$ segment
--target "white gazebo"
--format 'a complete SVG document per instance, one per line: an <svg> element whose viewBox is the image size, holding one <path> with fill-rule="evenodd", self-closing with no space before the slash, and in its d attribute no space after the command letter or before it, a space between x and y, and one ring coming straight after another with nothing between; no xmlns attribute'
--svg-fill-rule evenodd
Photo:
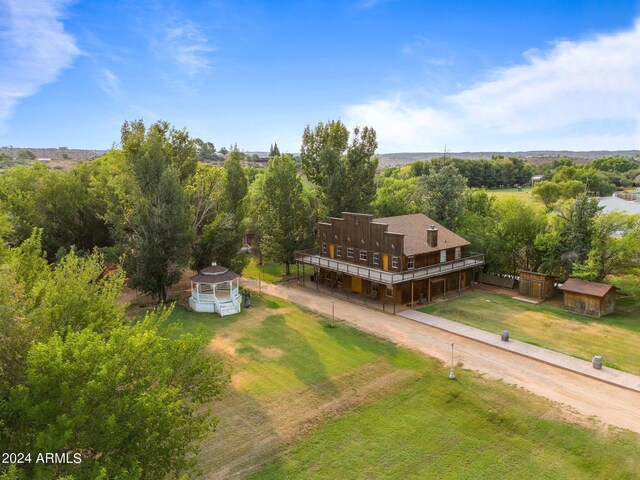
<svg viewBox="0 0 640 480"><path fill-rule="evenodd" d="M191 277L191 296L189 299L189 304L192 309L197 312L211 312L220 314L222 316L239 313L241 308L241 295L239 291L239 275L231 271L227 268L212 262L211 266L199 270L197 274Z"/></svg>

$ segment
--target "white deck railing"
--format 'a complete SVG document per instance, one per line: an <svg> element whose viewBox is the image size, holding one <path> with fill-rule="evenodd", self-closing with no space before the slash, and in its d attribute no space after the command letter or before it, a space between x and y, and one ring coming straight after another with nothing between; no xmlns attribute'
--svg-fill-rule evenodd
<svg viewBox="0 0 640 480"><path fill-rule="evenodd" d="M302 251L294 253L296 261L301 263L320 267L375 281L379 283L390 285L398 284L414 280L426 279L444 274L484 265L484 254L471 254L462 258L425 267L394 273L368 267L364 267L354 264L324 257L316 254Z"/></svg>

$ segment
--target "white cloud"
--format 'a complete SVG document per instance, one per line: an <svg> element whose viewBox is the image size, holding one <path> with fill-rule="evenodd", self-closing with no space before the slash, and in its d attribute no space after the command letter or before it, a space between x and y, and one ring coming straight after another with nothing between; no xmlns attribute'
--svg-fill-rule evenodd
<svg viewBox="0 0 640 480"><path fill-rule="evenodd" d="M579 41L557 41L545 52L533 51L525 52L523 64L491 71L488 79L456 94L442 97L437 106L423 105L418 97L396 94L390 99L379 99L346 108L346 121L351 124L370 125L377 129L381 151L441 151L445 143L451 151L475 150L580 149L623 149L640 147L640 19L630 30Z"/></svg>
<svg viewBox="0 0 640 480"><path fill-rule="evenodd" d="M120 97L120 81L117 75L108 69L104 69L102 73L102 77L99 81L100 88L106 93L113 98L117 98Z"/></svg>
<svg viewBox="0 0 640 480"><path fill-rule="evenodd" d="M213 46L209 45L208 39L199 26L190 20L187 20L167 26L164 31L162 41L155 47L157 54L164 57L167 56L177 64L181 72L191 77L210 71L211 67L211 63L208 54L216 50Z"/></svg>
<svg viewBox="0 0 640 480"><path fill-rule="evenodd" d="M70 66L76 56L81 53L73 37L65 32L62 20L64 9L70 2L63 0L0 0L0 63L3 67L3 72L0 78L0 125L9 119L14 108L21 99L35 94L43 85L55 81L61 70Z"/></svg>

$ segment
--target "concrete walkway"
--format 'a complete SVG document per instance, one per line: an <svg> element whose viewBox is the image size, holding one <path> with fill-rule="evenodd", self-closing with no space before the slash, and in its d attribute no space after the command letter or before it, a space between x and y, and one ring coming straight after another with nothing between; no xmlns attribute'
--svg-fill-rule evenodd
<svg viewBox="0 0 640 480"><path fill-rule="evenodd" d="M411 310L399 312L399 315L417 322L464 337L529 358L620 387L640 392L640 377L638 376L603 366L600 370L593 368L591 363L571 356L512 339L507 342L501 340L500 336L480 329L455 322L429 314Z"/></svg>
<svg viewBox="0 0 640 480"><path fill-rule="evenodd" d="M487 377L524 388L531 392L564 406L558 413L564 418L593 427L593 421L625 428L640 433L640 392L637 388L640 378L610 369L603 369L602 379L584 373L599 374L593 372L590 363L543 349L549 356L532 355L533 346L514 341L503 344L498 336L479 330L475 332L469 327L417 312L405 312L411 315L417 314L415 318L385 313L290 284L269 284L262 282L262 294L279 297L331 318L333 310L337 321L344 321L363 331L438 359L447 366L451 360L451 343L455 344L455 363L459 369L461 364L467 369L474 370ZM251 279L243 279L241 285L258 292L258 282Z"/></svg>

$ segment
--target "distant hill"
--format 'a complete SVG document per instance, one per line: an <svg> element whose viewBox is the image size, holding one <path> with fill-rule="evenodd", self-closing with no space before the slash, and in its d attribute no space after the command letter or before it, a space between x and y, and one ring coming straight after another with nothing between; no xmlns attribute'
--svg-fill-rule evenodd
<svg viewBox="0 0 640 480"><path fill-rule="evenodd" d="M37 158L47 158L53 160L89 160L106 154L109 150L99 150L77 149L63 147L53 148L6 147L0 147L0 153L4 153L9 155L14 159L17 155L19 150L29 150L33 152Z"/></svg>
<svg viewBox="0 0 640 480"><path fill-rule="evenodd" d="M613 156L619 156L640 159L640 150L590 151L571 151L542 150L538 151L496 152L447 152L448 157L467 159L488 159L500 155L506 158L513 157L521 158L528 163L535 164L547 163L563 157L571 158L575 163L587 163L597 158ZM5 153L15 158L19 150L23 149L32 151L37 158L46 158L55 161L72 161L76 163L80 161L93 159L106 154L109 150L76 149L63 147L53 148L5 147L0 147L0 153ZM380 161L380 167L405 165L417 160L425 160L442 157L444 152L401 152L397 153L378 154ZM268 152L257 151L255 152L243 152L248 155L255 155L266 160ZM299 153L294 153L295 157L299 158Z"/></svg>
<svg viewBox="0 0 640 480"><path fill-rule="evenodd" d="M597 158L615 156L619 156L640 159L640 150L593 151L565 151L544 150L540 151L498 152L447 152L446 156L455 158L468 159L488 159L500 155L506 158L513 157L524 159L527 163L536 164L547 163L559 158L566 157L570 158L576 163L587 163ZM402 153L379 154L380 163L380 167L405 165L416 160L425 160L442 157L444 152L408 152Z"/></svg>

